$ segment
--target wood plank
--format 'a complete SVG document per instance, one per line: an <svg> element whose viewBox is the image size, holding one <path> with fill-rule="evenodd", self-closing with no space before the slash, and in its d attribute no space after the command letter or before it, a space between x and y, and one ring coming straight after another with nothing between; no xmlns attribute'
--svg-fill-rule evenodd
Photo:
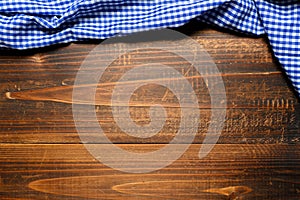
<svg viewBox="0 0 300 200"><path fill-rule="evenodd" d="M172 199L278 199L296 199L300 197L299 167L300 156L299 145L229 145L218 144L208 156L201 160L196 156L201 145L192 145L182 157L166 168L147 174L130 174L116 171L102 164L91 156L82 145L48 145L0 144L1 182L0 194L2 199L47 199L123 199L127 198L138 199L155 199L159 198ZM164 145L129 145L118 145L124 149L142 152L156 150ZM130 163L127 167L133 167Z"/></svg>
<svg viewBox="0 0 300 200"><path fill-rule="evenodd" d="M41 108L36 108L39 104L25 102L27 103L15 103L16 107L11 107L15 110L2 109L2 112L6 113L6 117L1 119L0 139L2 143L80 143L80 142L73 120L71 105L67 106L62 104L52 103L43 103ZM299 108L294 110L290 110L271 108L266 110L260 109L251 108L247 109L229 109L227 112L227 119L219 141L221 143L274 143L294 143L299 141L299 112ZM147 139L142 139L130 137L120 130L113 118L109 107L99 107L98 115L101 126L106 135L115 143L168 143L174 136L177 132L177 128L179 125L178 110L174 112L171 118L167 120L165 126L158 135ZM210 110L201 110L201 118L198 133L194 142L201 143L206 132L210 121ZM141 123L145 123L149 120L147 108L141 108L133 113L137 122ZM89 113L86 113L86 123L90 120ZM143 118L137 114L144 112ZM93 132L93 127L91 127L91 136ZM174 111L174 109L169 110Z"/></svg>
<svg viewBox="0 0 300 200"><path fill-rule="evenodd" d="M203 29L190 36L197 40L212 57L222 74L227 94L227 116L224 129L219 142L224 143L293 143L299 141L300 113L299 101L281 72L277 62L273 58L269 47L264 38L255 38L243 37L207 29ZM54 47L33 51L18 51L8 52L2 51L0 55L0 109L0 136L1 142L8 143L80 143L74 124L71 106L74 80L81 63L89 52L94 48L96 44L73 44L65 47ZM129 137L118 128L113 119L110 106L111 93L119 77L142 60L152 62L160 61L181 71L190 82L198 97L201 117L199 130L194 143L201 143L210 123L210 98L202 77L185 62L169 54L163 54L159 51L136 52L115 62L106 73L106 83L99 83L96 101L96 108L99 121L110 139L116 143L167 143L174 137L180 116L176 97L165 88L151 85L138 91L131 103L131 115L137 124L149 124L149 105L160 104L164 106L170 115L165 127L158 136L147 139L140 139ZM76 101L87 103L84 98L87 93L83 87L83 98ZM96 58L95 62L101 63L101 59ZM91 113L86 113L87 122ZM146 90L155 91L147 95Z"/></svg>

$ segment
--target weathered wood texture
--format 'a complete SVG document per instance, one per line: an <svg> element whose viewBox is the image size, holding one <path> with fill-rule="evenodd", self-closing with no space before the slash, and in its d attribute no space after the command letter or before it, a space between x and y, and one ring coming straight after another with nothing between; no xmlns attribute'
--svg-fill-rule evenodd
<svg viewBox="0 0 300 200"><path fill-rule="evenodd" d="M159 62L173 67L182 73L191 84L198 98L201 117L199 129L193 144L181 158L166 168L147 174L133 174L116 171L102 164L90 155L81 143L73 121L72 108L72 91L76 74L83 60L97 44L74 44L29 51L0 51L0 58L0 181L0 199L6 200L13 199L21 200L38 199L192 199L238 199L295 200L300 198L300 148L300 104L291 87L281 70L264 38L253 38L207 29L188 34L198 41L211 56L222 73L227 95L227 115L222 133L217 145L207 157L200 160L197 156L210 122L210 98L202 77L185 61L171 54L156 50L136 52L122 57L111 65L106 72L105 78L98 84L96 96L96 109L99 123L109 139L122 148L133 151L147 152L159 149L166 144L175 136L180 119L180 107L176 98L169 90L161 86L151 84L136 91L130 103L131 118L139 125L149 124L149 105L160 104L164 106L168 115L165 125L157 135L143 139L129 136L120 129L113 118L110 99L116 82L125 72L134 67L142 60L146 62ZM87 93L83 84L83 98L74 103L90 104L83 99ZM90 119L90 113L84 113L87 124ZM91 62L102 62L100 56Z"/></svg>
<svg viewBox="0 0 300 200"><path fill-rule="evenodd" d="M3 144L1 148L2 171L1 184L1 196L19 199L86 199L90 198L107 199L233 199L299 199L299 145L272 145L268 144L260 145L232 145L218 144L208 156L202 160L197 159L197 152L200 145L194 145L178 160L168 167L149 174L134 174L122 173L107 167L97 161L90 156L82 145L74 144L39 145ZM126 150L131 148L147 151L155 149L158 145L122 145Z"/></svg>

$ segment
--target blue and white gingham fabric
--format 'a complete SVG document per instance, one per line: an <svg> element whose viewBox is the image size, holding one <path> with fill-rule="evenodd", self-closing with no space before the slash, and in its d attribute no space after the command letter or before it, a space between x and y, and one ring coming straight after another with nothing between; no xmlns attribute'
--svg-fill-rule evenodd
<svg viewBox="0 0 300 200"><path fill-rule="evenodd" d="M164 1L154 0L41 0L0 0L0 47L19 49L27 49L41 47L59 43L66 43L74 41L81 41L89 39L103 39L114 36L118 34L127 34L135 32L153 29L172 27L178 27L192 20L198 20L225 28L249 34L260 35L266 34L273 49L274 54L279 60L299 95L300 93L300 0L193 0L168 0Z"/></svg>

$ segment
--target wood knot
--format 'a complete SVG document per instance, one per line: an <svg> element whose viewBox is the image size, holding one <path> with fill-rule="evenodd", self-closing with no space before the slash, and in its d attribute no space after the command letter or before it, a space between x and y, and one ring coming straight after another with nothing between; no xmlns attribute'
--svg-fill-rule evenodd
<svg viewBox="0 0 300 200"><path fill-rule="evenodd" d="M45 62L45 59L43 55L41 54L36 54L30 58L36 63L41 63Z"/></svg>
<svg viewBox="0 0 300 200"><path fill-rule="evenodd" d="M14 99L16 99L11 96L11 92L6 92L5 95L6 98L11 100Z"/></svg>
<svg viewBox="0 0 300 200"><path fill-rule="evenodd" d="M252 189L246 186L229 186L231 187L219 188L213 188L206 190L202 191L204 192L215 193L227 196L228 197L227 200L241 200L241 197L246 194L252 192Z"/></svg>

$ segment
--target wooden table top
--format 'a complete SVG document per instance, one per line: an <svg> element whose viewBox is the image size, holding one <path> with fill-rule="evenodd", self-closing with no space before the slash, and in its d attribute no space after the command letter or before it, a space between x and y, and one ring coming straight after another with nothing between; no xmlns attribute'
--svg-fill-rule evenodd
<svg viewBox="0 0 300 200"><path fill-rule="evenodd" d="M293 90L273 56L265 38L255 38L204 28L194 32L188 32L189 36L198 41L211 56L221 72L226 90L227 102L226 120L221 136L211 152L200 160L197 155L209 126L211 111L208 91L204 87L203 77L197 75L193 69L181 60L154 50L145 53L142 58L136 54L124 56L112 64L103 83L99 83L96 95L96 111L99 123L106 135L114 144L127 151L136 152L150 152L164 147L175 136L180 115L180 109L175 96L166 88L153 84L137 90L130 108L131 116L136 123L142 125L149 123L149 105L158 103L164 106L168 115L165 125L157 135L145 139L129 136L120 130L113 117L109 99L117 79L139 59L155 59L168 65L178 67L191 84L198 98L201 116L199 129L193 143L181 157L170 165L152 172L139 174L122 172L104 165L90 154L80 140L74 123L72 111L72 90L76 74L82 62L88 54L97 44L85 44L81 43L57 46L35 50L19 51L1 51L0 58L0 174L0 200L16 200L47 199L53 200L108 199L174 199L235 200L240 199L289 200L300 199L300 104ZM171 144L180 146L184 144Z"/></svg>

